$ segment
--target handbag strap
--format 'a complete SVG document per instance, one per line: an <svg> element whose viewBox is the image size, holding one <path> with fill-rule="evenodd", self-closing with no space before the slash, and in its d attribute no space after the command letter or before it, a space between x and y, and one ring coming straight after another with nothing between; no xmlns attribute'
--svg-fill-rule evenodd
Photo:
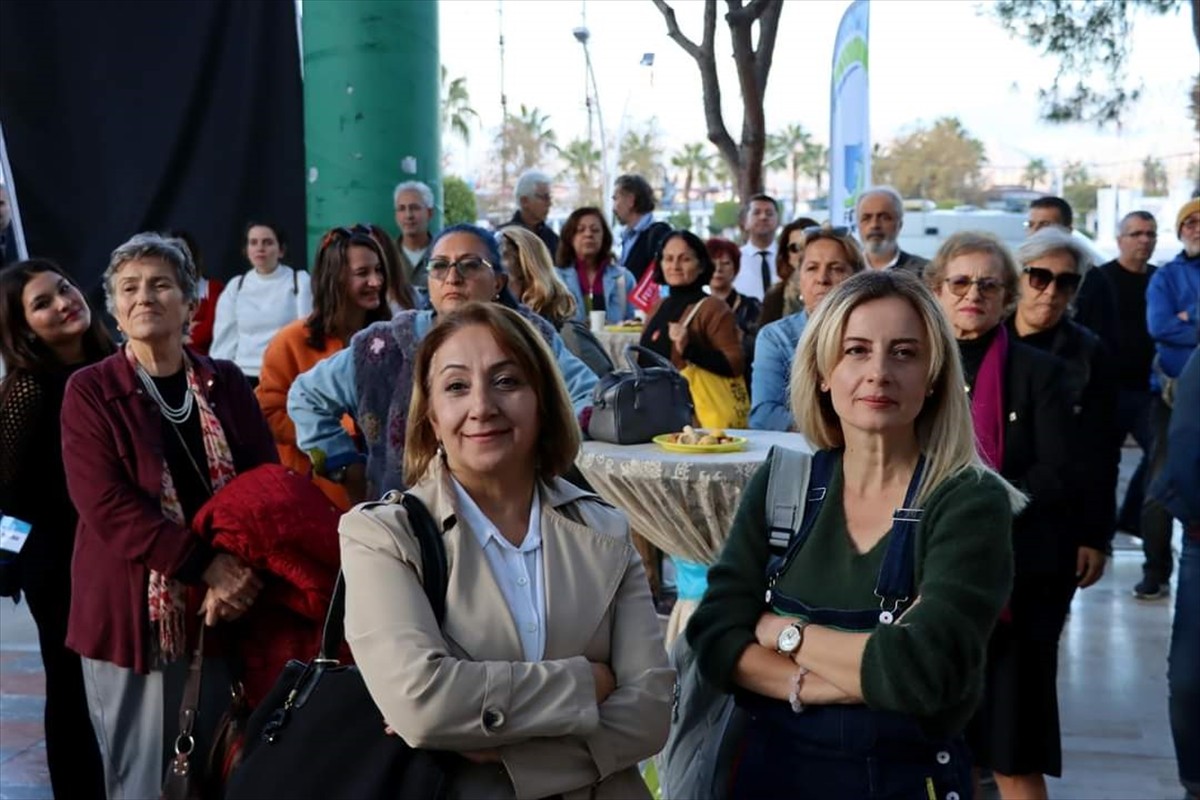
<svg viewBox="0 0 1200 800"><path fill-rule="evenodd" d="M446 608L446 595L448 583L448 565L443 536L427 508L419 499L408 493L403 493L400 497L421 551L423 589L439 626L444 622ZM338 661L338 652L344 640L345 582L343 571L339 571L324 623L320 651L316 660L320 663L333 663Z"/></svg>
<svg viewBox="0 0 1200 800"><path fill-rule="evenodd" d="M179 719L178 734L175 741L174 752L176 756L182 755L186 757L193 751L195 744L193 733L199 706L202 676L205 630L206 626L202 624L185 683L179 711Z"/></svg>
<svg viewBox="0 0 1200 800"><path fill-rule="evenodd" d="M700 309L701 307L708 298L704 297L699 300L692 308L686 317L683 321L684 328L687 328Z"/></svg>
<svg viewBox="0 0 1200 800"><path fill-rule="evenodd" d="M623 353L627 363L636 377L642 377L643 369L638 362L638 354L644 354L657 366L675 371L675 367L670 361L657 352L638 344L627 344Z"/></svg>

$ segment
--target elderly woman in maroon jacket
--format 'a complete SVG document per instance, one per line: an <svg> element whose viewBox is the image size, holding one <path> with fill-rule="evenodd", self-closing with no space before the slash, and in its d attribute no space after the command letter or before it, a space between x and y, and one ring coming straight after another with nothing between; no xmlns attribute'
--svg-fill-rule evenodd
<svg viewBox="0 0 1200 800"><path fill-rule="evenodd" d="M262 584L252 571L234 556L217 552L188 530L191 518L210 496L239 473L279 457L249 384L233 363L203 357L183 347L186 326L197 301L197 277L189 253L179 240L144 232L114 250L104 280L108 306L127 342L117 353L76 373L67 385L62 418L63 457L69 492L79 514L72 578L73 590L66 644L82 656L88 704L100 744L109 799L158 797L168 756L175 742L178 706L187 671L187 654L200 625L235 619L249 608ZM201 754L229 695L228 676L221 659L206 659L195 751Z"/></svg>

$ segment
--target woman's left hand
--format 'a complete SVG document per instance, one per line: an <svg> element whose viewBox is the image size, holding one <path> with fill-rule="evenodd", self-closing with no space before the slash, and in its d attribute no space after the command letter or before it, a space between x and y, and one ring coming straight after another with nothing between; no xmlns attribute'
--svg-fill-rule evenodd
<svg viewBox="0 0 1200 800"><path fill-rule="evenodd" d="M1086 588L1097 582L1103 575L1107 557L1103 551L1085 546L1079 546L1077 553L1077 560L1076 577L1079 588Z"/></svg>
<svg viewBox="0 0 1200 800"><path fill-rule="evenodd" d="M671 322L667 324L669 337L677 351L682 355L686 348L688 341L688 333L687 326L680 322Z"/></svg>

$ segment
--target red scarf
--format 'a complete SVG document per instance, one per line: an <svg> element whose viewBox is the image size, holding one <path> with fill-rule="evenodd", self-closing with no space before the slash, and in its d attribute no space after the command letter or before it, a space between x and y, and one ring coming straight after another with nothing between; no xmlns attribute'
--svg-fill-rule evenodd
<svg viewBox="0 0 1200 800"><path fill-rule="evenodd" d="M1008 338L1006 325L1000 324L977 373L972 396L971 410L979 455L985 463L999 473L1003 465L1005 424L1004 401L1004 373L1008 349Z"/></svg>

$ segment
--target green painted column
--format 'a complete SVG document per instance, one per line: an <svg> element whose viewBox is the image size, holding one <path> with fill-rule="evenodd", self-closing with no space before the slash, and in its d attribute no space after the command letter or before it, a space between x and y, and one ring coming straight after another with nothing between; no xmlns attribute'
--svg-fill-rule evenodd
<svg viewBox="0 0 1200 800"><path fill-rule="evenodd" d="M395 233L392 188L403 180L421 180L433 188L437 210L435 229L441 225L440 61L438 39L438 3L434 0L303 0L302 30L307 201L307 235L310 255L316 253L321 235L331 227L369 221Z"/></svg>

